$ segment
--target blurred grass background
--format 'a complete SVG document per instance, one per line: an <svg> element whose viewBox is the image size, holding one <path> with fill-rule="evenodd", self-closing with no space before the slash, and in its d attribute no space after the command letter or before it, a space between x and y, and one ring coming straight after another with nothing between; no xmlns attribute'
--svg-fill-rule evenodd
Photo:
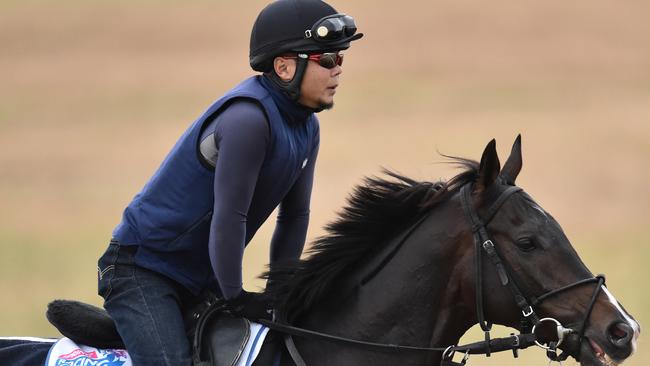
<svg viewBox="0 0 650 366"><path fill-rule="evenodd" d="M486 142L495 137L503 160L518 132L523 134L524 168L518 182L556 217L593 273L607 273L609 288L643 325L650 319L648 284L650 204L650 2L507 0L489 4L476 0L394 2L383 0L333 1L335 7L354 16L366 37L347 52L335 109L321 114L322 143L313 198L309 239L322 234L323 225L334 218L354 185L385 166L422 180L436 180L454 175L437 152L478 159ZM251 73L247 60L249 29L265 1L89 1L0 0L0 335L57 336L43 316L46 303L55 298L73 298L101 305L96 289L96 260L105 248L126 204L144 183L185 128L217 97ZM273 220L269 220L251 244L246 256L246 286L253 291L261 284L255 278L265 267ZM542 352L524 351L522 361L513 361L509 355L472 359L472 365L546 364ZM642 334L639 351L627 365L646 365L650 359ZM478 332L469 333L466 340L480 339Z"/></svg>

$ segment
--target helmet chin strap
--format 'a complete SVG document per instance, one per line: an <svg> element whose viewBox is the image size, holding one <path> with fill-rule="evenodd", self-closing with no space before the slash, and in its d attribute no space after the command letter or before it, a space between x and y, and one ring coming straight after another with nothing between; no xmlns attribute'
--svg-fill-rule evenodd
<svg viewBox="0 0 650 366"><path fill-rule="evenodd" d="M282 80L277 74L274 70L267 73L270 80L289 96L290 99L298 103L300 96L300 90L308 62L308 59L300 57L298 57L296 65L296 70L294 76L291 80L287 81Z"/></svg>

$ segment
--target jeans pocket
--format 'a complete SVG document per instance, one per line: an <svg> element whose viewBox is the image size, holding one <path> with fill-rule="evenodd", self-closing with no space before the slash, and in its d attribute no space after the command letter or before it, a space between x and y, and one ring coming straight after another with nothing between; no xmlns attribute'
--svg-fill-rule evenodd
<svg viewBox="0 0 650 366"><path fill-rule="evenodd" d="M111 243L105 252L98 261L97 271L98 285L98 294L106 301L112 291L112 280L115 274L115 265L118 257L119 245L115 243Z"/></svg>

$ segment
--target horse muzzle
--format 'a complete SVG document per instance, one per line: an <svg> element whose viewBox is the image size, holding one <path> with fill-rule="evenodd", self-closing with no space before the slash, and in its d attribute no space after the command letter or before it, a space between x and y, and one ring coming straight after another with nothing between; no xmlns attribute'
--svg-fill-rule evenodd
<svg viewBox="0 0 650 366"><path fill-rule="evenodd" d="M601 335L587 333L581 344L579 358L575 358L580 362L581 366L616 366L620 364L634 353L636 349L637 340L640 333L638 325L635 327L625 322L612 322L606 329L605 334Z"/></svg>
<svg viewBox="0 0 650 366"><path fill-rule="evenodd" d="M617 366L634 353L640 328L636 322L632 324L621 321L612 322L606 329L603 335L599 335L595 329L589 329L584 336L570 328L565 328L558 320L551 318L543 318L532 329L537 339L534 344L546 350L549 358L556 361L561 361L570 356L580 362L581 366ZM559 356L555 349L560 349L564 352Z"/></svg>

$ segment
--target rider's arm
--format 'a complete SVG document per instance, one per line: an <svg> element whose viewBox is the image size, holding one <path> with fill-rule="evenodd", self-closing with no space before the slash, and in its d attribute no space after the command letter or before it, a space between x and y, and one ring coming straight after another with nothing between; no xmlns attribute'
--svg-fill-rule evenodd
<svg viewBox="0 0 650 366"><path fill-rule="evenodd" d="M260 106L250 101L236 101L217 117L214 136L218 152L215 170L214 193L214 206L209 243L209 253L212 266L223 295L227 300L236 297L242 289L242 263L246 237L247 214L251 203L258 177L270 139L270 132L266 117Z"/></svg>
<svg viewBox="0 0 650 366"><path fill-rule="evenodd" d="M317 140L314 148L301 174L281 203L279 209L277 220L271 243L270 259L271 263L298 259L302 252L304 245L308 228L310 209L310 201L313 183L315 165L317 158L319 146L318 134Z"/></svg>

